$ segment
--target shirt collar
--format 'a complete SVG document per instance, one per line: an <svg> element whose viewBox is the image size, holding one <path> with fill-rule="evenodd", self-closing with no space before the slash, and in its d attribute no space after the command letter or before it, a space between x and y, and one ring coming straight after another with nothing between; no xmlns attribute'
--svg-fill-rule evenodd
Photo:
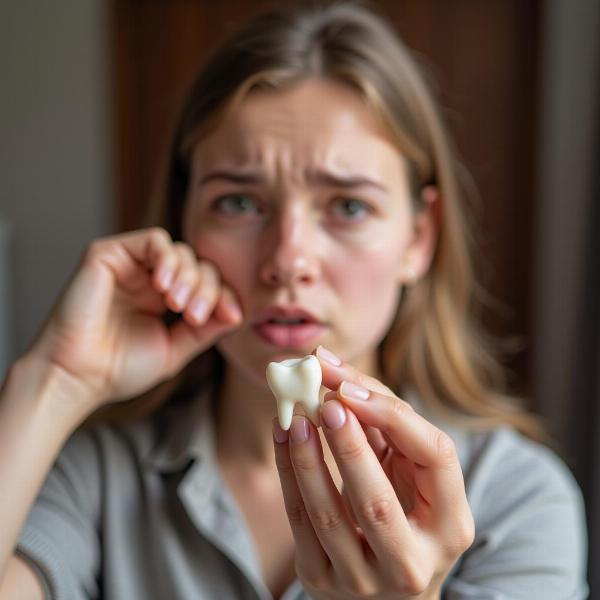
<svg viewBox="0 0 600 600"><path fill-rule="evenodd" d="M183 470L192 461L211 458L214 453L214 421L213 394L206 388L192 398L178 402L172 405L167 404L152 415L151 419L155 437L143 462L149 467L163 473L172 473Z"/></svg>

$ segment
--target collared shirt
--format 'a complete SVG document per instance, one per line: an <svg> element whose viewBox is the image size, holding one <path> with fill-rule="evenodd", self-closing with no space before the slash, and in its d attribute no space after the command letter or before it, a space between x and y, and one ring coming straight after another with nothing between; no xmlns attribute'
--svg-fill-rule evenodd
<svg viewBox="0 0 600 600"><path fill-rule="evenodd" d="M61 600L107 599L112 600L273 600L262 578L258 553L244 516L221 476L216 458L212 410L206 396L195 401L163 408L151 417L128 426L102 426L76 432L65 445L43 486L21 534L16 551L39 573L47 598ZM453 437L462 466L468 498L476 525L476 541L457 563L444 584L444 599L586 599L586 533L582 495L567 468L554 453L505 428L475 433L441 422L430 414L424 415ZM305 600L309 598L298 580L283 593L282 600ZM410 402L424 413L415 397Z"/></svg>

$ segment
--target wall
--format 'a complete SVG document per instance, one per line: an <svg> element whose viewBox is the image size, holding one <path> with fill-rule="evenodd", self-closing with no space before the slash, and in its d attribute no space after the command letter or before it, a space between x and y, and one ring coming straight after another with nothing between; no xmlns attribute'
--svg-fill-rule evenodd
<svg viewBox="0 0 600 600"><path fill-rule="evenodd" d="M112 189L110 167L110 135L108 52L108 3L98 0L63 0L59 2L38 2L34 0L0 3L0 71L2 75L0 98L0 221L7 222L11 233L8 259L0 256L0 307L8 316L0 314L0 361L11 361L26 348L66 282L88 240L109 232L112 227ZM0 362L0 376L7 365ZM5 262L11 266L6 273Z"/></svg>

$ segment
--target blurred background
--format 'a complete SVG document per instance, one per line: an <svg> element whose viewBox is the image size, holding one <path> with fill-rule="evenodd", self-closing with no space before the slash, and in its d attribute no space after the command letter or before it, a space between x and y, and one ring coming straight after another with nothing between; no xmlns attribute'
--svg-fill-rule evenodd
<svg viewBox="0 0 600 600"><path fill-rule="evenodd" d="M493 332L519 338L519 350L507 360L513 391L531 398L531 405L543 418L584 491L589 518L591 568L600 561L600 339L600 91L600 2L593 0L381 0L379 5L437 82L449 123L479 190L484 283L498 302L484 317ZM231 0L56 0L52 2L24 0L0 4L0 378L10 363L26 349L92 238L139 227L148 200L156 191L174 117L187 86L210 50L245 18L274 2ZM600 573L590 568L591 589L600 591Z"/></svg>

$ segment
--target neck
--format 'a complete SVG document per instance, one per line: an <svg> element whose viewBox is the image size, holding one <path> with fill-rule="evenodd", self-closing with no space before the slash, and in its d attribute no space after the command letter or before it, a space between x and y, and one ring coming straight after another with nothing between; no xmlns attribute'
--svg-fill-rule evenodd
<svg viewBox="0 0 600 600"><path fill-rule="evenodd" d="M276 415L276 401L266 384L260 386L227 364L223 385L219 398L216 428L217 434L217 453L221 463L271 470L275 468L272 437L272 420Z"/></svg>
<svg viewBox="0 0 600 600"><path fill-rule="evenodd" d="M276 401L266 382L262 384L244 374L230 363L226 363L223 384L218 398L216 426L217 454L221 466L233 467L240 470L251 469L255 472L271 473L276 471L273 448L272 433L272 421L277 415ZM375 353L366 354L353 362L357 368L363 372L376 377L380 375L377 368Z"/></svg>

